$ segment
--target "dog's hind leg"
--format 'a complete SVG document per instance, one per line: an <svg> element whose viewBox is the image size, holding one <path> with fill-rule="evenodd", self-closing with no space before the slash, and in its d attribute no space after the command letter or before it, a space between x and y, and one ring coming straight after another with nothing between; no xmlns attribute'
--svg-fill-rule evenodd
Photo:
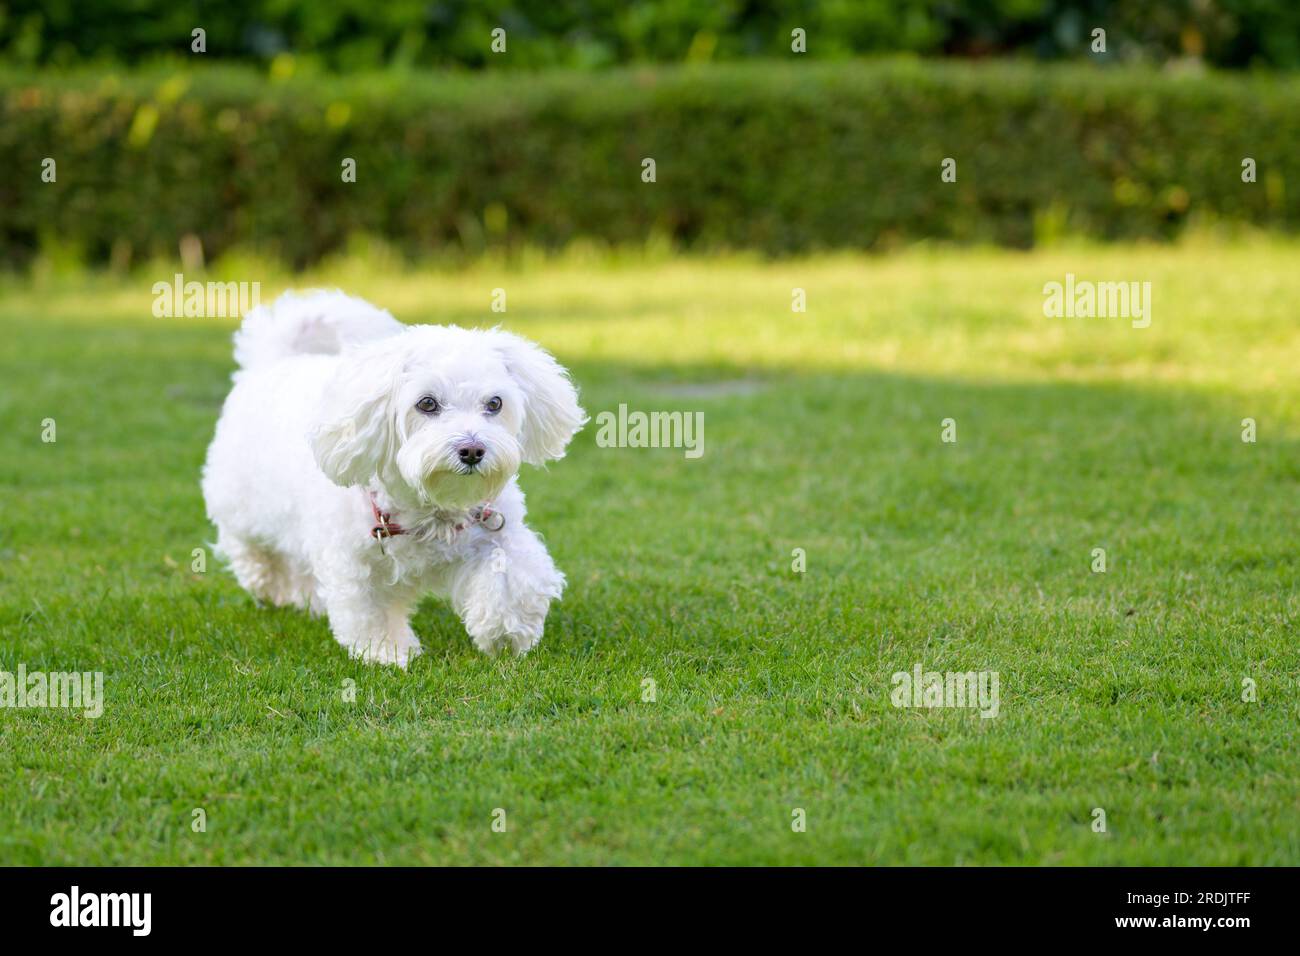
<svg viewBox="0 0 1300 956"><path fill-rule="evenodd" d="M288 586L291 597L289 602L314 614L324 614L325 606L319 595L318 584L315 577L310 570L304 568L292 561L288 574Z"/></svg>
<svg viewBox="0 0 1300 956"><path fill-rule="evenodd" d="M311 591L305 589L301 575L293 573L282 556L273 550L239 537L222 533L218 540L218 551L225 556L239 584L257 599L279 606L290 605L310 607Z"/></svg>

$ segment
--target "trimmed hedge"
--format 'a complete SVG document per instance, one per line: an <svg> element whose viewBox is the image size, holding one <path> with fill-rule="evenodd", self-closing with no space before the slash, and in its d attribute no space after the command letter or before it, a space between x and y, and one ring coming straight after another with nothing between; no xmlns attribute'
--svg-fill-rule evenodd
<svg viewBox="0 0 1300 956"><path fill-rule="evenodd" d="M1008 64L982 65L888 61L836 65L781 63L528 75L388 74L273 82L250 72L222 69L173 75L69 76L0 75L0 255L22 264L46 237L79 247L90 260L175 253L180 236L198 234L209 257L236 245L254 246L300 267L339 247L355 232L382 236L411 253L504 244L556 247L580 238L634 245L657 233L688 247L752 248L774 255L837 247L876 248L911 240L989 241L1023 247L1046 229L1107 238L1170 238L1193 219L1240 222L1293 231L1300 222L1300 81ZM940 182L944 157L957 159L957 182ZM1257 161L1258 183L1242 183L1244 157ZM357 182L341 182L343 158L357 160ZM57 161L57 182L40 181L45 156ZM642 160L655 159L657 182L642 183Z"/></svg>

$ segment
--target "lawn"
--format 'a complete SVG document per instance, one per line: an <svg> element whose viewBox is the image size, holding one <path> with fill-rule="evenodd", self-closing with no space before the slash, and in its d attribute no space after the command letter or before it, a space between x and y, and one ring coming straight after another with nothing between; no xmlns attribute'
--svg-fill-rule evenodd
<svg viewBox="0 0 1300 956"><path fill-rule="evenodd" d="M882 258L839 255L792 261L582 255L430 270L343 259L297 280L267 272L263 299L286 284L343 286L414 322L503 323L545 344L575 372L589 414L618 407L704 412L706 451L598 447L589 425L564 461L522 475L532 519L570 580L539 648L523 660L480 656L449 609L427 601L414 622L427 652L406 673L348 661L321 621L294 610L258 608L214 559L197 574L190 555L211 540L197 477L232 367L229 319L154 319L149 288L169 266L122 278L54 272L0 283L0 670L103 671L107 703L99 720L59 710L0 709L0 864L469 863L588 864L1300 864L1297 539L1300 481L1300 245L1277 240L1173 247L1057 247L1033 253L919 250ZM1154 320L1044 318L1042 286L1065 278L1151 281ZM891 706L891 674L923 669L999 673L999 715ZM488 310L496 287L508 290L507 314ZM807 290L807 313L791 312L792 288ZM41 441L43 419L57 420L57 442ZM943 419L955 420L957 442L941 441ZM1244 418L1255 419L1257 442L1242 441ZM1105 548L1107 571L1093 572L1094 548Z"/></svg>

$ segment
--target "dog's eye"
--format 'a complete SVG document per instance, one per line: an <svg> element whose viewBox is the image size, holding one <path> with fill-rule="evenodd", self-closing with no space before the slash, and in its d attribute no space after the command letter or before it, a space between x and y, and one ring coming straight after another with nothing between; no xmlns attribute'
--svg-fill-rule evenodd
<svg viewBox="0 0 1300 956"><path fill-rule="evenodd" d="M485 410L487 414L494 415L500 412L503 403L500 397L493 396L485 404Z"/></svg>
<svg viewBox="0 0 1300 956"><path fill-rule="evenodd" d="M434 414L439 411L440 406L437 400L431 396L424 396L415 404L415 408L421 412L427 414Z"/></svg>

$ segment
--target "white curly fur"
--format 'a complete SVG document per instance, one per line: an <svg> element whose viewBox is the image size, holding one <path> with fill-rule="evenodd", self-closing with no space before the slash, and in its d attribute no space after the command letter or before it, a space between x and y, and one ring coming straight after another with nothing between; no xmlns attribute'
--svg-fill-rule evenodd
<svg viewBox="0 0 1300 956"><path fill-rule="evenodd" d="M338 292L289 293L249 314L235 337L236 373L203 468L203 491L209 516L218 528L217 546L242 586L260 600L324 612L338 641L355 657L405 666L421 647L408 622L418 600L430 591L449 599L477 647L490 654L507 647L522 655L540 640L550 601L560 597L565 582L537 535L524 525L524 499L516 481L520 462L539 464L562 457L570 439L586 420L566 371L538 346L508 332L444 326L404 326L385 311ZM381 542L372 537L371 491L383 511L408 532ZM505 520L500 531L470 519L471 509L487 501ZM471 441L486 451L480 465L468 472L456 450ZM415 408L426 395L440 404L434 415ZM495 415L485 403L495 396L503 403Z"/></svg>

